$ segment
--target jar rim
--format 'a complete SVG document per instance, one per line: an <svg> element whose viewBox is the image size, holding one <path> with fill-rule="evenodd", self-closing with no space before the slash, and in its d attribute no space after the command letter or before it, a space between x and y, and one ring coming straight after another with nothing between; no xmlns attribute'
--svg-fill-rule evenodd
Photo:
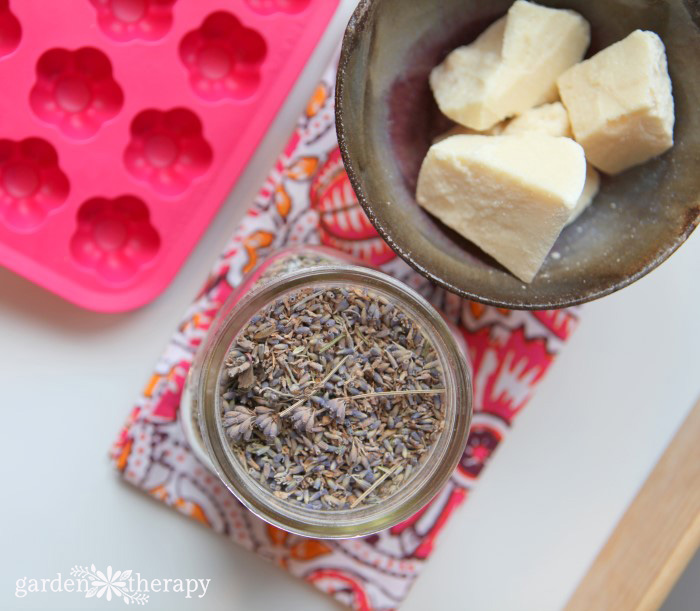
<svg viewBox="0 0 700 611"><path fill-rule="evenodd" d="M309 267L262 283L230 307L223 306L211 326L215 332L209 334L199 352L203 355L195 399L199 405L199 428L216 473L229 490L251 511L264 520L292 533L323 538L349 538L367 535L390 527L406 519L428 503L445 485L462 455L466 443L472 411L471 373L464 352L460 348L450 328L437 311L417 292L400 281L377 270L346 264ZM317 510L278 498L250 475L233 453L219 416L221 399L219 391L224 360L237 336L255 314L286 292L314 286L331 286L339 284L366 288L394 299L395 304L414 320L432 343L441 362L445 386L444 400L445 418L443 429L432 444L429 452L410 479L378 504L361 505L353 509Z"/></svg>

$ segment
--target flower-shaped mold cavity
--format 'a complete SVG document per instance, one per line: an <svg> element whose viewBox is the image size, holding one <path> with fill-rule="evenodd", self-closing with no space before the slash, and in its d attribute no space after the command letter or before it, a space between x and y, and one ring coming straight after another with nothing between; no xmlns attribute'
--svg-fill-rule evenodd
<svg viewBox="0 0 700 611"><path fill-rule="evenodd" d="M46 141L38 138L30 138L18 142L5 139L0 140L0 217L7 226L18 231L30 231L38 227L45 219L51 211L61 206L65 201L69 191L69 181L59 166L57 154L53 146Z"/></svg>
<svg viewBox="0 0 700 611"><path fill-rule="evenodd" d="M8 0L0 0L0 59L5 56L13 52L18 46L22 36L22 32L20 23L10 9Z"/></svg>
<svg viewBox="0 0 700 611"><path fill-rule="evenodd" d="M213 156L212 150L202 133L202 123L192 111L184 108L176 108L168 111L150 109L137 114L131 125L131 140L124 154L124 162L129 172L137 179L150 184L153 189L164 195L175 196L185 191L195 178L205 173L211 164Z"/></svg>
<svg viewBox="0 0 700 611"><path fill-rule="evenodd" d="M97 18L99 26L107 36L116 41L123 42L139 39L151 41L160 39L169 31L173 20L172 8L175 0L89 0L97 11Z"/></svg>
<svg viewBox="0 0 700 611"><path fill-rule="evenodd" d="M311 0L245 0L247 5L253 10L263 15L267 15L279 12L290 14L295 14L301 12L309 6Z"/></svg>
<svg viewBox="0 0 700 611"><path fill-rule="evenodd" d="M94 270L102 280L110 284L124 284L134 277L138 270L154 258L160 248L160 237L149 221L149 212L144 202L133 196L125 195L114 199L109 199L98 197L89 200L80 207L77 217L77 228L70 242L70 251L75 261L84 268Z"/></svg>
<svg viewBox="0 0 700 611"><path fill-rule="evenodd" d="M123 104L123 95L122 90L113 77L111 63L105 54L99 50L91 47L85 47L74 51L56 48L45 52L40 58L37 65L37 80L30 94L30 103L35 115L47 122L55 125L67 136L77 139L88 139L97 132L102 124L117 115Z"/></svg>
<svg viewBox="0 0 700 611"><path fill-rule="evenodd" d="M181 60L189 71L191 85L200 97L208 101L218 101L224 99L245 99L254 93L260 83L260 67L267 53L267 46L264 39L257 31L247 28L234 16L227 12L219 11L209 15L198 29L189 32L182 40L179 48Z"/></svg>

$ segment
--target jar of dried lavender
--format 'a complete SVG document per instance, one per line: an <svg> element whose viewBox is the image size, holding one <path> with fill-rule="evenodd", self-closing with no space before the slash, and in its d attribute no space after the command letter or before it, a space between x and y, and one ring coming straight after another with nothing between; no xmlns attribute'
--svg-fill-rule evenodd
<svg viewBox="0 0 700 611"><path fill-rule="evenodd" d="M193 448L213 469L232 493L252 512L280 528L302 535L327 538L358 537L391 527L421 509L446 482L463 453L471 417L471 377L465 354L449 326L429 303L402 282L375 270L353 264L346 255L318 247L283 250L263 264L221 309L190 370L182 406L186 432Z"/></svg>

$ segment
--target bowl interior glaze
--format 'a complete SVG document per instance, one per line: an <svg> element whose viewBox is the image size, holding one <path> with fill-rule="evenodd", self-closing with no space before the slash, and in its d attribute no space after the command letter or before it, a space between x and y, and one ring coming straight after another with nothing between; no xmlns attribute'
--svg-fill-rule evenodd
<svg viewBox="0 0 700 611"><path fill-rule="evenodd" d="M482 251L418 207L414 196L418 171L432 140L452 125L437 109L428 82L429 72L455 47L468 43L510 8L512 0L362 0L350 21L344 39L337 81L337 129L344 163L359 200L374 225L392 248L416 270L454 293L488 304L517 309L560 308L592 300L621 289L655 268L679 247L700 221L700 0L544 0L540 4L579 11L591 24L592 39L588 57L639 28L658 32L666 46L675 103L675 147L660 157L613 177L603 176L600 192L591 207L561 234L535 280L527 286Z"/></svg>

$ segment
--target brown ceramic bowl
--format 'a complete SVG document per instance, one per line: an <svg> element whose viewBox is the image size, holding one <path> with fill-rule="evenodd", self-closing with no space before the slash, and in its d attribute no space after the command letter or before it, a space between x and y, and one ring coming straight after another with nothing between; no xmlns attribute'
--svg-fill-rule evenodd
<svg viewBox="0 0 700 611"><path fill-rule="evenodd" d="M395 251L420 273L454 293L488 304L521 309L559 308L599 298L622 288L649 272L672 254L692 232L700 220L700 0L543 0L541 4L574 9L588 19L592 27L591 55L639 28L658 32L666 46L676 110L675 147L657 159L613 177L605 177L595 203L573 224L564 230L534 281L526 286L488 256L417 206L414 195L419 168L433 138L451 126L436 107L428 83L428 74L453 48L470 42L492 22L506 13L513 0L362 0L351 19L344 38L337 83L337 130L345 167L361 204L378 231Z"/></svg>

